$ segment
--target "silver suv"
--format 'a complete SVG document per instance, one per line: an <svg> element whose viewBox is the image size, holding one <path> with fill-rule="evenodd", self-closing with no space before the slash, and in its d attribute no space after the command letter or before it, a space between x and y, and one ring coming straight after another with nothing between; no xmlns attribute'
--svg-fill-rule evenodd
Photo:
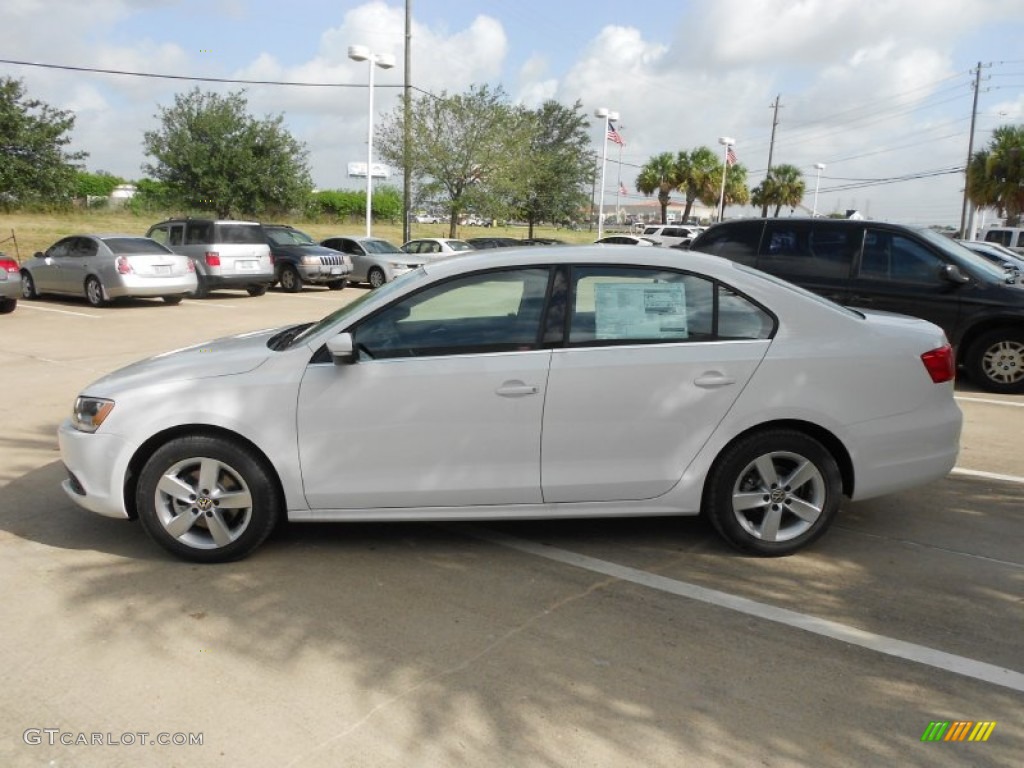
<svg viewBox="0 0 1024 768"><path fill-rule="evenodd" d="M673 224L653 224L647 226L642 233L643 236L663 246L687 246L699 232L698 228L694 226Z"/></svg>
<svg viewBox="0 0 1024 768"><path fill-rule="evenodd" d="M273 263L266 237L260 224L256 222L192 218L166 220L150 227L146 235L177 253L189 256L196 265L197 288L192 297L203 298L212 290L224 288L245 289L252 297L264 294L276 279Z"/></svg>

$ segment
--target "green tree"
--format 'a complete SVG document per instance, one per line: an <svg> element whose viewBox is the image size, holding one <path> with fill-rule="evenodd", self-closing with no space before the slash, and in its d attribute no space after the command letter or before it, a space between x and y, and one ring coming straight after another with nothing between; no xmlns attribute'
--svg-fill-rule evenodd
<svg viewBox="0 0 1024 768"><path fill-rule="evenodd" d="M676 158L675 180L678 188L685 196L686 204L682 220L688 223L693 203L698 200L714 200L716 206L721 182L721 165L715 153L709 147L703 146L689 152L680 150Z"/></svg>
<svg viewBox="0 0 1024 768"><path fill-rule="evenodd" d="M794 165L783 164L775 167L767 178L751 192L751 201L756 206L760 205L765 212L768 206L775 206L774 216L778 217L780 210L784 205L793 208L801 203L806 191L806 185L801 170Z"/></svg>
<svg viewBox="0 0 1024 768"><path fill-rule="evenodd" d="M714 174L714 183L713 188L705 189L698 198L704 205L718 210L719 199L722 194L723 170L727 170L724 192L724 208L733 205L746 205L751 199L747 178L749 173L743 164L738 164L726 167L723 163L718 162Z"/></svg>
<svg viewBox="0 0 1024 768"><path fill-rule="evenodd" d="M224 96L196 89L176 96L173 108L161 108L157 118L161 124L160 130L144 133L145 152L156 161L143 167L145 171L166 184L180 204L191 208L215 211L220 218L241 215L257 217L302 207L312 187L305 145L297 141L282 127L283 117L279 115L257 120L247 113L247 102L241 91Z"/></svg>
<svg viewBox="0 0 1024 768"><path fill-rule="evenodd" d="M104 171L99 171L95 173L80 170L75 172L75 196L80 198L97 197L109 197L116 187L125 183L124 179Z"/></svg>
<svg viewBox="0 0 1024 768"><path fill-rule="evenodd" d="M471 87L467 93L449 95L444 91L440 96L428 95L412 100L409 157L411 176L416 185L418 199L432 201L444 207L449 215L449 236L454 237L460 215L469 211L493 211L503 203L501 192L507 191L510 186L505 180L513 173L518 154L515 138L522 129L521 115L509 105L505 92L499 87L492 89L485 85ZM375 144L382 159L391 165L401 167L404 162L404 113L401 105L382 120L375 133Z"/></svg>
<svg viewBox="0 0 1024 768"><path fill-rule="evenodd" d="M0 207L5 209L26 204L39 204L67 203L74 193L76 164L88 155L84 152L69 152L65 149L71 140L69 135L74 126L75 116L71 111L56 109L41 101L27 98L23 82L4 77L0 82Z"/></svg>
<svg viewBox="0 0 1024 768"><path fill-rule="evenodd" d="M974 155L968 169L968 196L977 205L992 205L1005 217L1009 226L1017 226L1024 211L1024 126L1013 126L1007 125L995 129L988 148Z"/></svg>
<svg viewBox="0 0 1024 768"><path fill-rule="evenodd" d="M570 108L550 99L534 111L521 112L521 121L515 132L522 146L514 171L502 180L509 188L509 207L512 214L528 223L528 237L533 237L534 225L542 221L559 222L576 218L588 199L584 187L593 180L593 157L588 133L589 123L579 100Z"/></svg>
<svg viewBox="0 0 1024 768"><path fill-rule="evenodd" d="M665 152L651 157L647 163L642 167L635 181L636 190L648 197L656 193L661 207L661 224L667 223L667 210L670 200L670 195L677 185L677 164L671 153Z"/></svg>

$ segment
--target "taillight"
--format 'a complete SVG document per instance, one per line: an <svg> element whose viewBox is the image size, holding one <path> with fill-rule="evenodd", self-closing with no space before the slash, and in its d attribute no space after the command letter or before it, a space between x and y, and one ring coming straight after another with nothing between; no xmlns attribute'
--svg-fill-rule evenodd
<svg viewBox="0 0 1024 768"><path fill-rule="evenodd" d="M132 267L126 256L119 256L116 260L116 268L118 273L123 274L128 274L132 272Z"/></svg>
<svg viewBox="0 0 1024 768"><path fill-rule="evenodd" d="M9 273L15 273L19 271L18 263L15 260L7 258L2 258L0 261L0 270Z"/></svg>
<svg viewBox="0 0 1024 768"><path fill-rule="evenodd" d="M187 259L186 271L194 273L196 268L194 263L191 259Z"/></svg>
<svg viewBox="0 0 1024 768"><path fill-rule="evenodd" d="M208 266L220 266L221 264L220 257L218 252L205 252L205 260Z"/></svg>
<svg viewBox="0 0 1024 768"><path fill-rule="evenodd" d="M952 380L955 375L955 362L952 347L948 345L929 351L921 355L921 360L934 383L942 383Z"/></svg>

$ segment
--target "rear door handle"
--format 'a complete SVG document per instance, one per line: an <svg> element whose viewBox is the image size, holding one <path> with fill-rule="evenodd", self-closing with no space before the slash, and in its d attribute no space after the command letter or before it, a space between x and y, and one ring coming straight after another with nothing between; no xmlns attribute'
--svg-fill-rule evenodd
<svg viewBox="0 0 1024 768"><path fill-rule="evenodd" d="M518 397L537 394L540 388L536 385L529 385L519 380L512 380L503 383L496 391L499 396L508 397Z"/></svg>
<svg viewBox="0 0 1024 768"><path fill-rule="evenodd" d="M708 372L699 377L694 380L694 384L699 387L708 389L712 389L735 384L735 379L724 375L718 372Z"/></svg>

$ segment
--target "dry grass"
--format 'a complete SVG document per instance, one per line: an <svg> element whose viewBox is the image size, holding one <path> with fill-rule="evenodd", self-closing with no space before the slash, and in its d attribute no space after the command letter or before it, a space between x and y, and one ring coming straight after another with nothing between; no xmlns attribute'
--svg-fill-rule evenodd
<svg viewBox="0 0 1024 768"><path fill-rule="evenodd" d="M150 226L165 217L156 214L136 215L126 211L95 210L58 213L22 213L0 214L0 251L24 260L37 251L43 251L60 238L74 234L113 232L144 235ZM360 235L365 233L364 222L323 222L289 221L318 240L329 236L345 234ZM459 227L458 236L464 238L480 236L527 237L526 227ZM592 242L596 235L586 229L576 232L548 227L541 227L534 230L535 237L552 237L575 243ZM412 224L412 237L447 237L447 224ZM378 223L373 226L373 234L401 245L402 229L400 224Z"/></svg>

